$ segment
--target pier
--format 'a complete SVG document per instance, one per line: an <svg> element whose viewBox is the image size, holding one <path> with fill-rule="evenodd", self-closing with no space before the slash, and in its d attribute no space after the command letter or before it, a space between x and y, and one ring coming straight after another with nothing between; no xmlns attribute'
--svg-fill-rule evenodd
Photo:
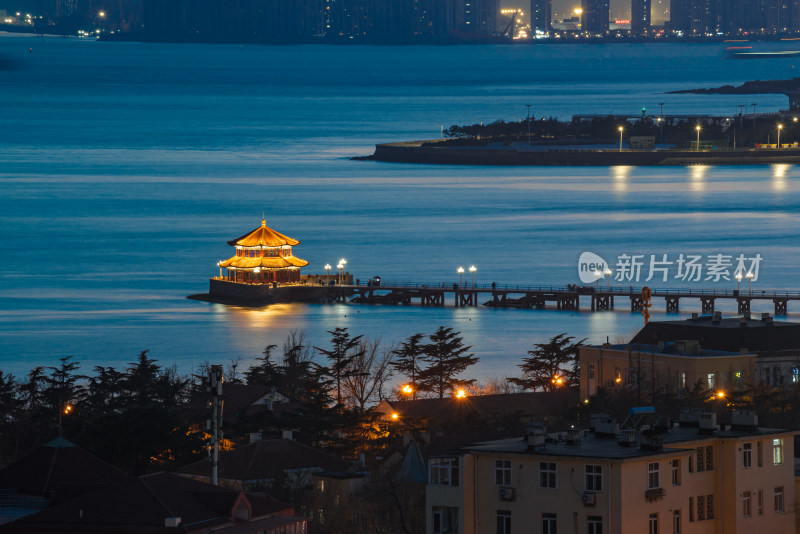
<svg viewBox="0 0 800 534"><path fill-rule="evenodd" d="M352 302L367 304L376 304L436 306L451 305L457 307L485 305L491 307L540 309L551 306L558 310L575 311L596 311L613 310L617 306L623 306L633 312L641 311L645 305L640 287L552 286L446 284L426 284L405 282L383 284L379 286L361 285L332 286L327 301L342 300L341 294L345 292L353 296ZM774 314L779 316L788 314L788 301L800 301L800 291L651 288L652 305L656 309L660 308L667 312L680 312L681 304L690 299L700 303L701 313L710 314L716 311L718 301L736 302L738 313L743 314L750 312L753 301L769 301L773 303Z"/></svg>

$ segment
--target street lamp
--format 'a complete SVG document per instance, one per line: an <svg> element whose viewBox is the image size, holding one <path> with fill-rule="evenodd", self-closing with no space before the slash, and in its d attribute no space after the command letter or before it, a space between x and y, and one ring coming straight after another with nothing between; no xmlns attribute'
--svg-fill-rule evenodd
<svg viewBox="0 0 800 534"><path fill-rule="evenodd" d="M657 121L659 125L660 133L659 139L663 144L663 121L662 117L658 117L657 120Z"/></svg>
<svg viewBox="0 0 800 534"><path fill-rule="evenodd" d="M700 141L700 133L701 127L702 126L698 125L696 127L697 136L696 149L699 153L700 147L699 143Z"/></svg>
<svg viewBox="0 0 800 534"><path fill-rule="evenodd" d="M593 273L596 279L596 292L599 292L599 280L603 277L603 273L598 270L594 270Z"/></svg>
<svg viewBox="0 0 800 534"><path fill-rule="evenodd" d="M341 276L340 285L344 283L345 279L345 272L344 270L346 266L347 262L344 258L341 258L339 263L341 266Z"/></svg>
<svg viewBox="0 0 800 534"><path fill-rule="evenodd" d="M604 272L605 277L606 275L608 286L608 290L610 293L610 277L612 273L612 272L608 266L606 266L606 268Z"/></svg>
<svg viewBox="0 0 800 534"><path fill-rule="evenodd" d="M324 267L326 271L326 285L328 284L330 280L329 276L330 276L331 265L330 264L326 264Z"/></svg>
<svg viewBox="0 0 800 534"><path fill-rule="evenodd" d="M469 271L471 272L472 276L472 287L474 288L475 286L474 281L475 271L477 270L475 266L473 264L471 267L470 265Z"/></svg>
<svg viewBox="0 0 800 534"><path fill-rule="evenodd" d="M777 127L778 133L777 148L780 149L781 147L780 141L781 129L782 131L783 126L782 124L778 124Z"/></svg>
<svg viewBox="0 0 800 534"><path fill-rule="evenodd" d="M737 295L740 291L741 287L741 281L743 277L742 273L741 272L737 272L735 275L735 277L737 281Z"/></svg>
<svg viewBox="0 0 800 534"><path fill-rule="evenodd" d="M340 262L337 266L338 271L337 284L340 285L342 284L342 271L344 267L342 263Z"/></svg>
<svg viewBox="0 0 800 534"><path fill-rule="evenodd" d="M465 271L463 267L459 266L457 270L457 271L459 275L459 287L463 286L462 285L462 279L464 271Z"/></svg>
<svg viewBox="0 0 800 534"><path fill-rule="evenodd" d="M622 152L623 135L623 131L624 129L621 125L618 129L620 134L619 151L620 152Z"/></svg>
<svg viewBox="0 0 800 534"><path fill-rule="evenodd" d="M749 270L745 276L748 280L748 291L750 295L752 295L751 284L752 279L754 278L754 274L750 271Z"/></svg>

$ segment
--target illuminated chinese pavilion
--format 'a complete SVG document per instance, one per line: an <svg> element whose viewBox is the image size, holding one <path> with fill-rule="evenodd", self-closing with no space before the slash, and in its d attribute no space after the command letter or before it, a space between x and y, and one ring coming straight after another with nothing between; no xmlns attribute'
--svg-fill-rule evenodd
<svg viewBox="0 0 800 534"><path fill-rule="evenodd" d="M245 283L265 284L278 283L298 283L300 279L300 267L307 266L309 262L292 255L292 247L299 244L299 241L284 235L266 226L266 222L263 218L261 226L239 238L227 242L236 248L236 255L219 263L221 277L223 268L227 269L227 274L224 278L230 281Z"/></svg>

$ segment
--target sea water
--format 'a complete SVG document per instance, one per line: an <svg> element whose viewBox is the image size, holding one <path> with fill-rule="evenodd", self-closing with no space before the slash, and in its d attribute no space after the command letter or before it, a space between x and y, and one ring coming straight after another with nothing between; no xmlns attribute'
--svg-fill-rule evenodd
<svg viewBox="0 0 800 534"><path fill-rule="evenodd" d="M241 357L243 367L293 329L303 329L312 345L323 346L336 326L383 341L388 346L418 332L430 334L441 324L459 330L481 362L468 373L479 380L513 374L531 346L562 332L596 343L629 338L644 322L621 298L611 312L366 305L281 304L254 309L187 300L185 296L206 291L217 262L233 254L226 242L259 226L263 212L270 226L301 241L293 252L311 263L303 272L320 273L343 257L354 278L453 284L458 266L476 266L475 284L577 284L579 254L591 250L613 264L621 254L677 258L679 254L761 256L759 278L749 290L798 288L798 227L800 170L792 166L518 168L415 165L354 161L350 157L372 153L375 143L439 137L442 126L525 118L528 103L535 118L583 113L661 113L734 115L740 107L770 113L789 106L783 95L732 96L670 95L667 91L795 76L795 60L729 61L718 44L386 47L368 46L262 46L117 43L0 34L0 157L0 369L20 376L36 365L56 365L60 357L73 355L87 373L96 364L123 367L145 349L161 363L188 373L203 362L222 363ZM684 282L671 271L668 282L650 281L651 286L736 289L736 280ZM687 299L678 314L664 314L663 302L655 301L653 319L682 318L700 306ZM796 140L796 132L787 125L783 140ZM790 302L790 320L800 310Z"/></svg>

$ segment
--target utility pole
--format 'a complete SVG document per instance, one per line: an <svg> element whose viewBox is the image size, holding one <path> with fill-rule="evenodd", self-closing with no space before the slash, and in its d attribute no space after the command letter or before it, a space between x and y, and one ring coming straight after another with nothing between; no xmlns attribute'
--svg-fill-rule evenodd
<svg viewBox="0 0 800 534"><path fill-rule="evenodd" d="M207 420L207 429L210 433L210 439L208 452L211 466L211 484L218 485L219 444L223 437L221 430L222 422L222 415L224 403L222 399L223 369L221 365L214 365L209 367L208 376L208 383L207 390L210 395L211 413L211 419Z"/></svg>
<svg viewBox="0 0 800 534"><path fill-rule="evenodd" d="M527 124L528 142L529 146L531 143L531 133L530 116L530 112L531 104L526 104L527 110L527 118L526 120Z"/></svg>

